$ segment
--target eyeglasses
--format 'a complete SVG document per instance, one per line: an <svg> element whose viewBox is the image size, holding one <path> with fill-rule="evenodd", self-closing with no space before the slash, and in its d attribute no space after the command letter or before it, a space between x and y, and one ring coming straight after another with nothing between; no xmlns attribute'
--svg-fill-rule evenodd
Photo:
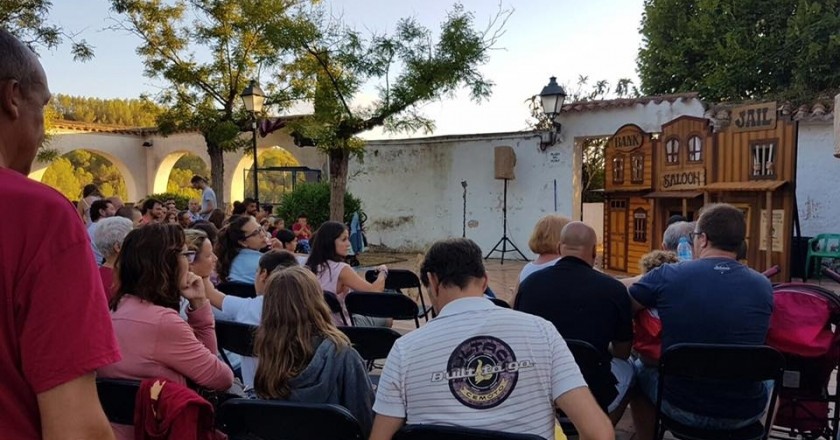
<svg viewBox="0 0 840 440"><path fill-rule="evenodd" d="M195 261L196 253L195 251L184 251L179 253L182 255L186 257L189 263L193 263Z"/></svg>
<svg viewBox="0 0 840 440"><path fill-rule="evenodd" d="M259 227L252 232L244 236L244 239L247 239L256 236L260 234L265 234L267 233L265 229L261 227Z"/></svg>
<svg viewBox="0 0 840 440"><path fill-rule="evenodd" d="M693 242L698 236L705 234L702 232L693 232L689 233L689 236L692 241Z"/></svg>

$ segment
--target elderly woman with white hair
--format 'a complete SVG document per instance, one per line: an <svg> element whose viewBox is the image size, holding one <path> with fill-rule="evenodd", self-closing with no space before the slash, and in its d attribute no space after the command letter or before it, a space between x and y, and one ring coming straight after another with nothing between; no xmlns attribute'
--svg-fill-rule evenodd
<svg viewBox="0 0 840 440"><path fill-rule="evenodd" d="M127 235L133 228L133 224L132 220L122 217L114 217L104 218L98 222L98 226L94 232L93 237L93 244L99 251L105 260L104 264L100 266L99 271L105 291L110 301L114 291L113 280L113 275L114 265L121 249L123 241Z"/></svg>

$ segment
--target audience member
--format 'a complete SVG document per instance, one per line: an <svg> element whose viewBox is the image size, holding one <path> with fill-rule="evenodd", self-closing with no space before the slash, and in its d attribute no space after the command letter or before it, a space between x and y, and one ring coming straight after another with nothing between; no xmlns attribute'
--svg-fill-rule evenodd
<svg viewBox="0 0 840 440"><path fill-rule="evenodd" d="M165 213L163 205L159 200L153 198L149 198L144 200L140 208L142 217L140 221L140 225L145 225L163 222Z"/></svg>
<svg viewBox="0 0 840 440"><path fill-rule="evenodd" d="M95 263L97 266L101 266L103 262L103 256L99 251L94 244L93 236L98 226L98 222L102 219L114 216L116 211L113 205L110 201L103 199L94 201L91 205L89 212L91 223L87 226L87 230L90 241Z"/></svg>
<svg viewBox="0 0 840 440"><path fill-rule="evenodd" d="M275 399L306 403L335 404L347 408L361 425L366 438L370 431L373 417L371 408L374 397L372 387L364 361L352 347L349 340L331 321L331 315L318 282L310 271L301 267L294 267L274 273L267 281L262 317L255 339L255 353L259 361L254 382L254 392L261 399Z"/></svg>
<svg viewBox="0 0 840 440"><path fill-rule="evenodd" d="M263 307L263 296L267 279L274 271L299 265L291 253L282 250L265 252L259 261L259 266L254 285L257 297L253 298L242 298L230 295L226 295L214 288L207 290L208 298L215 309L219 311L218 318L251 325L259 325ZM241 361L241 371L243 383L247 387L253 387L253 381L256 368L256 358L242 356Z"/></svg>
<svg viewBox="0 0 840 440"><path fill-rule="evenodd" d="M92 238L94 245L102 256L104 262L99 268L99 273L107 296L109 300L112 298L115 290L113 281L114 277L113 273L116 261L122 247L123 241L127 235L134 227L131 220L121 217L111 217L100 221Z"/></svg>
<svg viewBox="0 0 840 440"><path fill-rule="evenodd" d="M569 218L555 214L551 214L541 218L535 226L528 243L529 247L537 256L535 261L527 263L523 268L519 275L519 281L520 283L531 274L542 269L552 266L561 258L559 251L560 237L563 227L571 221Z"/></svg>
<svg viewBox="0 0 840 440"><path fill-rule="evenodd" d="M242 202L240 201L235 201L233 202L232 211L232 216L238 216L245 215L247 206Z"/></svg>
<svg viewBox="0 0 840 440"><path fill-rule="evenodd" d="M389 354L379 383L373 409L376 415L370 440L389 440L404 424L456 425L498 431L533 434L548 439L554 439L555 407L565 412L583 438L591 440L614 439L615 435L609 420L592 397L570 351L553 325L541 318L497 306L483 297L487 279L480 248L469 239L449 239L434 244L425 256L419 275L439 316L426 325L398 339Z"/></svg>
<svg viewBox="0 0 840 440"><path fill-rule="evenodd" d="M609 383L615 386L611 394L595 396L601 404L608 403L608 412L613 424L617 423L626 408L628 391L632 383L634 370L629 360L633 335L631 304L625 286L614 278L592 268L596 257L597 236L595 230L580 221L567 223L560 234L560 253L564 256L555 265L535 273L521 283L514 309L542 317L550 321L564 338L585 341L592 345L608 363L604 363L604 371L593 372L600 378L599 383Z"/></svg>
<svg viewBox="0 0 840 440"><path fill-rule="evenodd" d="M258 223L262 219L258 218L258 204L255 199L250 197L246 197L242 203L245 209L245 214L257 218Z"/></svg>
<svg viewBox="0 0 840 440"><path fill-rule="evenodd" d="M215 209L211 211L211 212L207 220L215 226L217 230L221 230L224 226L225 222L225 216L224 212L220 209Z"/></svg>
<svg viewBox="0 0 840 440"><path fill-rule="evenodd" d="M169 211L164 214L164 218L163 223L168 224L173 224L178 225L179 223L177 216L177 212L171 211Z"/></svg>
<svg viewBox="0 0 840 440"><path fill-rule="evenodd" d="M217 273L222 281L231 281L254 284L254 278L263 249L270 245L271 241L268 236L252 216L236 216L219 233L219 238L216 248L216 254L219 259L217 266Z"/></svg>
<svg viewBox="0 0 840 440"><path fill-rule="evenodd" d="M344 299L351 290L366 292L383 292L388 271L387 266L381 265L377 267L378 275L375 283L370 283L354 271L350 265L344 262L350 248L349 235L347 228L343 223L329 221L322 224L313 236L311 252L308 257L306 264L316 276L323 290L335 293L344 307ZM391 327L392 320L385 318L377 318L358 315L353 315L352 319L355 325L362 326ZM340 316L334 314L334 323L338 326L341 321Z"/></svg>
<svg viewBox="0 0 840 440"><path fill-rule="evenodd" d="M194 261L195 253L186 249L184 232L176 225L152 224L129 232L117 260L116 294L111 303L113 324L124 359L115 364L99 369L99 377L138 380L160 377L184 385L189 381L201 387L220 391L227 390L233 383L233 372L217 356L217 346L211 307L206 298L203 279L189 271L189 264ZM134 439L133 426L113 425L119 440ZM186 323L179 314L181 296L189 302Z"/></svg>
<svg viewBox="0 0 840 440"><path fill-rule="evenodd" d="M0 324L0 436L22 440L49 439L81 439L104 440L113 439L113 434L99 402L95 381L95 370L120 358L107 310L105 294L98 276L85 230L76 209L57 191L27 177L39 147L44 139L44 109L51 97L45 73L35 54L24 44L6 30L0 29L0 212L6 213L0 231L0 302L3 317ZM37 209L37 215L10 215L22 209Z"/></svg>
<svg viewBox="0 0 840 440"><path fill-rule="evenodd" d="M678 343L705 343L759 345L765 342L773 304L771 283L765 277L734 260L745 237L746 229L744 214L738 209L728 204L714 204L703 208L693 234L695 260L661 266L648 273L628 290L637 309L658 308L662 326L662 351ZM767 403L768 390L764 383L718 383L674 378L665 385L662 408L665 415L682 424L697 428L726 429L742 427L760 419ZM636 362L637 379L641 393L631 404L637 434L641 440L647 440L653 437L654 411L652 403L656 401L658 376L656 369Z"/></svg>
<svg viewBox="0 0 840 440"><path fill-rule="evenodd" d="M285 226L285 220L282 218L276 218L274 221L273 225L275 237L277 235L278 231L286 229Z"/></svg>
<svg viewBox="0 0 840 440"><path fill-rule="evenodd" d="M256 216L259 221L261 221L264 219L269 219L272 214L273 210L273 206L270 204L261 204L259 208L260 208L259 211Z"/></svg>
<svg viewBox="0 0 840 440"><path fill-rule="evenodd" d="M77 210L87 226L91 222L90 213L90 209L93 202L101 199L102 195L99 189L96 185L91 183L84 186L83 188L82 197L77 204Z"/></svg>
<svg viewBox="0 0 840 440"><path fill-rule="evenodd" d="M214 224L208 221L204 220L199 220L192 225L191 229L199 230L205 233L213 246L214 250L218 239L218 230Z"/></svg>
<svg viewBox="0 0 840 440"><path fill-rule="evenodd" d="M177 208L176 203L174 199L168 199L164 204L167 212L176 211L177 211Z"/></svg>
<svg viewBox="0 0 840 440"><path fill-rule="evenodd" d="M297 238L293 232L285 229L278 231L276 235L276 239L280 242L281 248L290 252L295 253L297 260L301 265L305 265L308 259L309 255L296 253L298 243Z"/></svg>
<svg viewBox="0 0 840 440"><path fill-rule="evenodd" d="M677 214L676 214L669 217L666 223L666 227L679 222L688 222L688 220L685 216Z"/></svg>
<svg viewBox="0 0 840 440"><path fill-rule="evenodd" d="M189 200L188 210L191 220L191 222L195 222L203 219L200 214L201 208L201 204L200 200L193 198Z"/></svg>
<svg viewBox="0 0 840 440"><path fill-rule="evenodd" d="M135 228L141 226L142 214L138 208L134 207L123 206L117 210L115 215L121 217L126 218L132 221Z"/></svg>
<svg viewBox="0 0 840 440"><path fill-rule="evenodd" d="M676 252L680 239L684 237L688 238L690 245L693 241L691 233L694 231L695 223L693 222L683 222L681 221L670 224L663 233L662 250Z"/></svg>
<svg viewBox="0 0 840 440"><path fill-rule="evenodd" d="M310 239L312 235L311 227L308 223L308 217L304 214L300 214L297 219L296 223L293 225L292 230L298 238L299 245L303 253L310 253Z"/></svg>
<svg viewBox="0 0 840 440"><path fill-rule="evenodd" d="M193 222L192 218L188 210L184 210L177 213L177 221L182 227L186 229L190 227Z"/></svg>
<svg viewBox="0 0 840 440"><path fill-rule="evenodd" d="M107 200L112 203L116 211L125 206L124 202L122 200L119 196L110 196L112 197L108 197L104 200Z"/></svg>
<svg viewBox="0 0 840 440"><path fill-rule="evenodd" d="M634 336L633 349L636 355L643 364L652 367L657 367L661 352L661 323L658 312L654 307L636 311L634 318ZM643 275L665 264L672 264L680 261L674 252L657 250L643 256L639 263Z"/></svg>
<svg viewBox="0 0 840 440"><path fill-rule="evenodd" d="M191 179L191 186L195 189L202 190L201 203L201 208L198 214L204 219L208 219L213 210L218 209L217 199L214 191L207 183L206 179L195 174ZM216 226L220 228L222 226L218 225Z"/></svg>

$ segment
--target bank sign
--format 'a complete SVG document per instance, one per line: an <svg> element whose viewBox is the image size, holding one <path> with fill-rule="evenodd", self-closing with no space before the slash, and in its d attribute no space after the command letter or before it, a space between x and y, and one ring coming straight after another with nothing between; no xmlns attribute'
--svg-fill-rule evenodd
<svg viewBox="0 0 840 440"><path fill-rule="evenodd" d="M634 124L629 124L622 126L609 140L607 146L608 149L614 149L623 152L630 152L638 149L644 146L649 136L641 128Z"/></svg>
<svg viewBox="0 0 840 440"><path fill-rule="evenodd" d="M671 172L662 174L661 188L664 190L685 190L696 189L705 186L705 169L700 168L698 169L694 169Z"/></svg>

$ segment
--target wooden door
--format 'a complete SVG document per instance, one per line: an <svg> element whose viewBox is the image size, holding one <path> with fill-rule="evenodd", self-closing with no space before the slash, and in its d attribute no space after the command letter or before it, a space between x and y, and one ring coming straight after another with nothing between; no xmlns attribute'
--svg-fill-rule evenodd
<svg viewBox="0 0 840 440"><path fill-rule="evenodd" d="M627 199L611 199L608 206L609 216L609 259L607 263L607 269L626 272L627 266L627 249L628 229L627 210L628 204Z"/></svg>

